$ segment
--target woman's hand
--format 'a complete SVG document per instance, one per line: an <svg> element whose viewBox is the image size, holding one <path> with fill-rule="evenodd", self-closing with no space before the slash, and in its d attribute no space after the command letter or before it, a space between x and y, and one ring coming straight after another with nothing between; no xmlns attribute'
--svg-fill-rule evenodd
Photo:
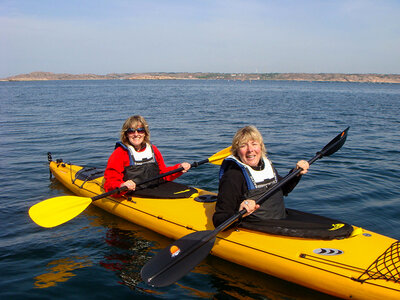
<svg viewBox="0 0 400 300"><path fill-rule="evenodd" d="M136 189L136 183L134 181L130 180L129 180L125 182L120 185L120 189L121 188L125 186L129 189L127 190L132 190L132 191Z"/></svg>
<svg viewBox="0 0 400 300"><path fill-rule="evenodd" d="M308 162L304 160L299 160L301 161L298 161L296 165L296 169L301 169L300 174L301 175L305 174L307 173L309 168L309 164Z"/></svg>
<svg viewBox="0 0 400 300"><path fill-rule="evenodd" d="M191 164L187 163L188 162L183 162L183 164L182 162L180 166L185 170L182 170L182 173L186 173L191 167Z"/></svg>
<svg viewBox="0 0 400 300"><path fill-rule="evenodd" d="M246 209L247 213L246 213L242 216L245 217L249 215L259 208L260 206L261 205L257 204L256 203L254 200L248 199L246 200L245 200L240 204L239 211L243 210L241 209Z"/></svg>

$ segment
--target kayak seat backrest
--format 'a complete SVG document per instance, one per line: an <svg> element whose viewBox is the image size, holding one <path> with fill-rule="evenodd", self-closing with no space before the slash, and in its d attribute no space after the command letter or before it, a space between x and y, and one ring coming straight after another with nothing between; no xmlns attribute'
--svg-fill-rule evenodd
<svg viewBox="0 0 400 300"><path fill-rule="evenodd" d="M100 169L93 167L83 167L82 169L78 171L75 175L75 179L78 179L86 182L87 181L93 180L104 176L104 169Z"/></svg>

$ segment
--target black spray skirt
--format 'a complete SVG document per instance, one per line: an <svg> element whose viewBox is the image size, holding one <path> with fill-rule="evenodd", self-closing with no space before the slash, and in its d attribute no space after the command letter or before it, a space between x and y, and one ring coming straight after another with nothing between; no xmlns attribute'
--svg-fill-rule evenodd
<svg viewBox="0 0 400 300"><path fill-rule="evenodd" d="M278 219L264 220L261 222L246 222L245 217L242 221L239 226L248 229L278 235L306 238L327 240L345 238L349 237L353 231L353 227L350 225L340 221L317 215L286 208L287 216L285 219Z"/></svg>

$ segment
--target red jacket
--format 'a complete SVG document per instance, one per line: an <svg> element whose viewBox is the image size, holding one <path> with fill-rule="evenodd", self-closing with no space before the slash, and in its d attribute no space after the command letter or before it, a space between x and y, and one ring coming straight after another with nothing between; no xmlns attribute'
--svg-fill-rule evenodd
<svg viewBox="0 0 400 300"><path fill-rule="evenodd" d="M114 151L109 158L106 169L104 175L105 182L104 184L104 188L106 192L119 188L123 182L124 172L125 167L130 166L130 159L129 154L126 150L121 147L117 147ZM152 144L155 157L161 174L174 170L180 167L180 163L173 166L167 167L161 154L157 147ZM164 176L164 180L171 181L177 178L183 174L182 172L178 172L165 177ZM145 148L141 150L143 152Z"/></svg>

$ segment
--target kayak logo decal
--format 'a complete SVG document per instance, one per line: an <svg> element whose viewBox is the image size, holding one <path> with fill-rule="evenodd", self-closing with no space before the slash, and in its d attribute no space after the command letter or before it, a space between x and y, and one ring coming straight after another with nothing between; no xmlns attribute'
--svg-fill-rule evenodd
<svg viewBox="0 0 400 300"><path fill-rule="evenodd" d="M181 251L180 248L175 245L172 245L170 248L171 257L175 257L180 254Z"/></svg>
<svg viewBox="0 0 400 300"><path fill-rule="evenodd" d="M321 255L332 256L336 255L340 255L344 253L342 250L330 248L320 248L313 250L313 253Z"/></svg>
<svg viewBox="0 0 400 300"><path fill-rule="evenodd" d="M345 225L341 223L337 223L339 224L332 224L332 228L328 230L331 231L337 230L343 227Z"/></svg>

